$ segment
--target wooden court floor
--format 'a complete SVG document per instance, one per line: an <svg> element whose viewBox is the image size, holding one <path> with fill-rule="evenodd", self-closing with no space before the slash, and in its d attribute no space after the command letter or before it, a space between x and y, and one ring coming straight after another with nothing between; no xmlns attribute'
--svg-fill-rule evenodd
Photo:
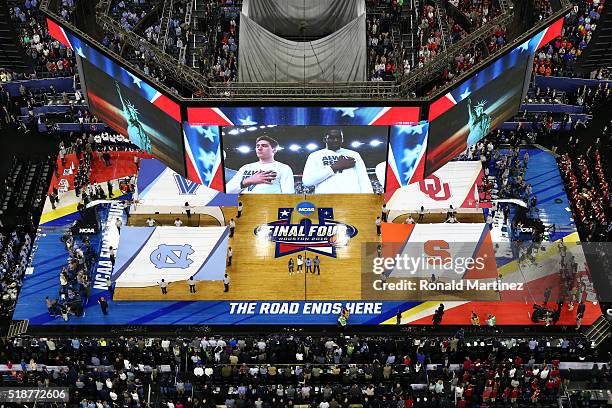
<svg viewBox="0 0 612 408"><path fill-rule="evenodd" d="M361 299L360 283L362 252L365 242L377 242L379 238L376 233L375 220L380 213L384 197L373 194L340 194L319 196L279 195L244 195L240 197L243 207L242 216L237 218L237 208L223 208L225 219L235 218L236 224L235 234L228 242L233 251L232 265L226 268L231 280L229 293L223 292L223 284L219 281L198 281L195 294L190 294L186 280L169 284L167 295L163 296L159 287L139 288L116 288L114 300L282 300L310 300ZM334 220L354 226L359 232L351 239L347 246L337 249L337 258L319 255L321 275L299 273L289 274L287 266L289 258L296 260L298 253L275 258L275 243L257 238L254 232L257 226L278 220L278 208L294 208L302 201L312 202L317 207L331 207L334 213ZM317 211L307 216L294 212L290 223L297 224L301 218L309 218L314 223L318 223ZM172 225L176 215L164 216L156 214L151 216L161 225ZM130 225L144 226L147 214L130 217ZM196 222L193 215L188 223L184 215L184 225L202 225L202 221ZM304 250L301 256L313 258L317 254Z"/></svg>
<svg viewBox="0 0 612 408"><path fill-rule="evenodd" d="M243 207L241 217L237 219L237 209L233 207L222 208L226 220L233 218L236 222L235 234L228 242L233 251L232 264L225 269L231 280L229 292L225 292L222 281L197 281L196 294L190 293L186 281L169 283L167 295L162 295L159 287L135 288L116 288L113 300L350 300L373 299L367 294L362 298L362 272L376 254L373 249L380 240L376 233L375 218L380 215L383 197L375 194L346 194L313 196L285 195L251 195L240 196ZM275 258L276 243L255 236L257 226L278 220L278 208L294 208L302 201L312 202L317 207L333 208L334 220L354 226L359 231L346 246L337 248L336 259L306 250L301 253L304 259L319 255L321 274L299 273L289 274L287 264L290 258L296 260L298 253ZM186 227L201 227L218 225L218 221L210 217L193 214L189 221L185 215L178 215ZM172 225L177 215L152 214L158 225ZM318 212L306 216L293 211L291 224L297 224L301 218L308 218L314 223L318 223ZM149 214L138 214L130 217L129 225L144 226ZM431 214L426 216L424 223L444 222L444 215ZM460 222L483 222L482 216L469 214ZM402 223L408 215L397 217L395 223Z"/></svg>

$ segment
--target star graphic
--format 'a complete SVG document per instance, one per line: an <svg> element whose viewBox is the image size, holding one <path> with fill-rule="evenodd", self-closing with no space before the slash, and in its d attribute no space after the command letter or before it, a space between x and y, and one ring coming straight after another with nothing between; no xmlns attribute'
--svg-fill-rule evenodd
<svg viewBox="0 0 612 408"><path fill-rule="evenodd" d="M426 123L422 123L415 125L411 126L413 133L421 135L422 134L424 129L427 125Z"/></svg>
<svg viewBox="0 0 612 408"><path fill-rule="evenodd" d="M529 49L529 44L530 40L528 40L526 41L517 48L521 51L520 52L528 51Z"/></svg>
<svg viewBox="0 0 612 408"><path fill-rule="evenodd" d="M280 212L282 213L280 213L282 217L286 217L290 214L289 213L286 209L282 211Z"/></svg>
<svg viewBox="0 0 612 408"><path fill-rule="evenodd" d="M253 122L250 115L246 115L248 116L244 119L239 118L239 120L243 126L250 126L255 125L258 123L254 121Z"/></svg>
<svg viewBox="0 0 612 408"><path fill-rule="evenodd" d="M359 108L335 108L335 111L340 112L342 113L342 117L347 116L354 118L355 116L355 111Z"/></svg>
<svg viewBox="0 0 612 408"><path fill-rule="evenodd" d="M198 148L198 156L197 161L201 163L200 169L200 174L205 182L209 182L212 178L212 170L214 166L217 157L216 153L212 152L208 152L201 148Z"/></svg>
<svg viewBox="0 0 612 408"><path fill-rule="evenodd" d="M129 71L126 71L128 75L132 78L133 83L137 85L140 89L141 88L141 84L142 80L138 77L133 74Z"/></svg>
<svg viewBox="0 0 612 408"><path fill-rule="evenodd" d="M216 134L215 133L210 127L205 127L201 126L200 128L199 126L199 131L200 135L204 136L205 139L209 139L210 141L214 143Z"/></svg>
<svg viewBox="0 0 612 408"><path fill-rule="evenodd" d="M85 56L83 52L82 47L79 45L75 46L74 48L78 55L84 58L85 58Z"/></svg>
<svg viewBox="0 0 612 408"><path fill-rule="evenodd" d="M409 182L411 178L414 173L414 168L411 166L407 171L403 173L404 177L404 185L407 185Z"/></svg>
<svg viewBox="0 0 612 408"><path fill-rule="evenodd" d="M462 94L460 96L461 100L465 99L472 93L469 90L469 88L466 88Z"/></svg>

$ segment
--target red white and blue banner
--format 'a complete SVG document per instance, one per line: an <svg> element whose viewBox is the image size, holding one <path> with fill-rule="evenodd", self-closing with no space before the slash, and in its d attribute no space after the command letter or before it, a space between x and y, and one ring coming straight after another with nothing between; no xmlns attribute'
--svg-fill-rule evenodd
<svg viewBox="0 0 612 408"><path fill-rule="evenodd" d="M164 207L183 207L186 201L191 207L238 206L238 194L226 194L205 186L183 177L156 159L143 159L141 164L137 180L137 190L136 194L137 206L158 207L163 210Z"/></svg>

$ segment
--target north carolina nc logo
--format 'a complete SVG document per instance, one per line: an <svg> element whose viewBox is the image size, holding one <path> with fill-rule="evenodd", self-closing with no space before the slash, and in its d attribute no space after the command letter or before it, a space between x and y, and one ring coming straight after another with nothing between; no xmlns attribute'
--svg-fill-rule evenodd
<svg viewBox="0 0 612 408"><path fill-rule="evenodd" d="M441 183L440 179L433 174L421 181L419 181L419 187L422 192L427 195L433 200L438 201L445 201L449 199L451 195L449 183ZM442 195L439 194L442 192Z"/></svg>
<svg viewBox="0 0 612 408"><path fill-rule="evenodd" d="M157 269L175 268L186 269L194 262L187 257L195 252L194 251L190 244L180 245L172 245L160 244L157 249L150 254L150 261L154 264Z"/></svg>
<svg viewBox="0 0 612 408"><path fill-rule="evenodd" d="M254 229L254 233L258 238L276 242L275 258L306 250L332 257L336 257L336 248L346 246L349 242L358 232L354 226L336 221L333 215L333 208L317 208L318 218L318 224L307 218L303 218L296 224L291 224L291 216L294 210L293 208L278 208L278 220L270 223L260 225Z"/></svg>

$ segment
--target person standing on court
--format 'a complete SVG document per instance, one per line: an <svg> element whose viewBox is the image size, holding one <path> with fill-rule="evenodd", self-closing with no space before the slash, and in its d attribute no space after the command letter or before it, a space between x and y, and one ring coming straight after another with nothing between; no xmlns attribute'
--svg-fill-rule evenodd
<svg viewBox="0 0 612 408"><path fill-rule="evenodd" d="M116 255L115 250L112 245L111 247L110 245L109 250L109 258L111 262L112 267L114 267L116 259Z"/></svg>
<svg viewBox="0 0 612 408"><path fill-rule="evenodd" d="M229 228L230 230L229 237L232 238L234 234L236 224L233 218L229 220Z"/></svg>
<svg viewBox="0 0 612 408"><path fill-rule="evenodd" d="M115 223L116 226L119 233L120 233L120 228L121 230L122 223L121 219L117 217Z"/></svg>
<svg viewBox="0 0 612 408"><path fill-rule="evenodd" d="M104 315L108 315L108 303L104 297L99 297L101 298L97 301L100 305L102 312Z"/></svg>
<svg viewBox="0 0 612 408"><path fill-rule="evenodd" d="M382 221L380 216L378 216L375 221L376 228L377 234L378 235L380 236L381 234L381 225Z"/></svg>
<svg viewBox="0 0 612 408"><path fill-rule="evenodd" d="M227 273L226 275L225 273L223 281L224 287L224 292L229 292L229 289L230 279Z"/></svg>
<svg viewBox="0 0 612 408"><path fill-rule="evenodd" d="M418 212L418 222L419 222L423 221L425 213L425 211L424 206L421 206L420 210Z"/></svg>
<svg viewBox="0 0 612 408"><path fill-rule="evenodd" d="M308 273L308 272L313 273L312 270L312 259L308 257L307 257L305 262L306 266L305 272Z"/></svg>
<svg viewBox="0 0 612 408"><path fill-rule="evenodd" d="M238 208L237 217L235 218L240 218L243 208L243 205L241 201L240 200L238 204Z"/></svg>
<svg viewBox="0 0 612 408"><path fill-rule="evenodd" d="M168 284L164 279L160 279L162 280L157 284L160 286L162 294L165 295L167 294L167 288Z"/></svg>
<svg viewBox="0 0 612 408"><path fill-rule="evenodd" d="M187 215L188 219L190 219L191 215L191 207L188 202L185 202L184 206L185 212Z"/></svg>
<svg viewBox="0 0 612 408"><path fill-rule="evenodd" d="M318 256L315 256L314 260L313 262L314 264L313 275L316 271L317 275L320 275L320 260Z"/></svg>
<svg viewBox="0 0 612 408"><path fill-rule="evenodd" d="M196 293L196 283L194 279L194 276L190 276L190 277L188 280L189 289L190 293Z"/></svg>
<svg viewBox="0 0 612 408"><path fill-rule="evenodd" d="M368 175L365 163L358 152L344 148L343 132L339 129L329 129L324 136L325 148L311 153L307 158L303 173L302 180L303 185L307 187L315 187L315 194L336 193L373 193L372 184Z"/></svg>
<svg viewBox="0 0 612 408"><path fill-rule="evenodd" d="M303 260L302 255L298 255L297 260L297 272L303 272L303 265L304 261Z"/></svg>
<svg viewBox="0 0 612 408"><path fill-rule="evenodd" d="M382 222L388 222L388 218L390 211L386 206L386 204L383 204L382 207Z"/></svg>
<svg viewBox="0 0 612 408"><path fill-rule="evenodd" d="M288 271L290 275L292 275L294 271L294 262L293 258L290 258L288 262Z"/></svg>
<svg viewBox="0 0 612 408"><path fill-rule="evenodd" d="M107 276L105 282L107 289L110 295L111 300L112 299L114 295L113 285L111 280L109 276Z"/></svg>
<svg viewBox="0 0 612 408"><path fill-rule="evenodd" d="M111 198L113 198L113 185L112 180L108 180L107 183L107 187L109 200Z"/></svg>
<svg viewBox="0 0 612 408"><path fill-rule="evenodd" d="M228 247L227 258L227 266L231 266L232 262L232 260L233 252L231 247Z"/></svg>
<svg viewBox="0 0 612 408"><path fill-rule="evenodd" d="M174 222L175 227L181 227L183 224L181 220L177 217Z"/></svg>

